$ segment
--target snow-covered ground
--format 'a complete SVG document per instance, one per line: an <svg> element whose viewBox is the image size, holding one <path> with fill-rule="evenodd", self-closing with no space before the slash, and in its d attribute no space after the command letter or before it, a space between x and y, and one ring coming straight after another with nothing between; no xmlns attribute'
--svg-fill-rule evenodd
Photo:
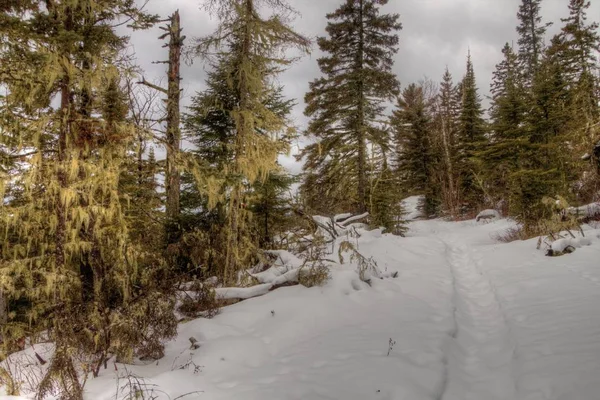
<svg viewBox="0 0 600 400"><path fill-rule="evenodd" d="M382 270L399 273L396 279L373 280L371 287L359 280L353 266L334 267L328 285L309 289L299 286L283 288L226 308L212 320L201 319L180 325L178 338L167 345L167 357L149 366L112 366L99 377L86 384L87 400L115 399L116 388L127 387L126 373L144 378L145 387L160 399L257 400L550 400L600 400L600 231L585 226L590 245L579 248L572 254L552 258L536 248L536 241L498 243L495 236L514 225L505 219L488 222L412 221L408 238L364 232L357 242L360 253L374 259ZM200 348L190 351L190 336L198 340ZM126 398L123 391L117 398Z"/></svg>

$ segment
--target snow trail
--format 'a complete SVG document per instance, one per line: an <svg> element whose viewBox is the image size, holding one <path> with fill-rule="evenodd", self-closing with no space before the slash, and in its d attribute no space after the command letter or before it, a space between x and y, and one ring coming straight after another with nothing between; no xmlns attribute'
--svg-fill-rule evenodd
<svg viewBox="0 0 600 400"><path fill-rule="evenodd" d="M447 371L446 384L439 400L511 400L516 398L516 383L513 370L513 361L515 350L515 344L491 282L481 271L472 254L472 250L466 245L443 240L447 247L447 258L454 280L454 298L456 330L447 344Z"/></svg>

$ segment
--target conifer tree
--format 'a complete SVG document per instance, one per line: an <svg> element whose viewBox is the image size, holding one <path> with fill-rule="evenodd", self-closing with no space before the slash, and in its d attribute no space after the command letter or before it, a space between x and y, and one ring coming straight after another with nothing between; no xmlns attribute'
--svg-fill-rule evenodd
<svg viewBox="0 0 600 400"><path fill-rule="evenodd" d="M273 171L265 181L260 181L255 184L252 202L250 207L253 214L256 228L258 232L258 236L259 246L266 249L271 248L275 245L275 237L280 234L284 233L285 228L289 227L288 224L290 212L290 200L288 196L291 186L295 179L289 175L282 167L280 171Z"/></svg>
<svg viewBox="0 0 600 400"><path fill-rule="evenodd" d="M453 217L458 216L458 212L460 201L460 195L456 164L457 158L457 138L459 127L461 96L461 92L458 86L454 85L452 76L447 67L443 76L439 93L435 103L435 128L439 137L438 142L440 149L441 160L439 172L440 191L441 195L442 209Z"/></svg>
<svg viewBox="0 0 600 400"><path fill-rule="evenodd" d="M569 92L566 85L564 71L559 54L563 44L560 38L555 36L542 58L530 92L524 127L529 141L520 155L520 169L513 174L509 186L511 190L511 213L523 225L526 235L536 235L541 233L540 221L548 217L548 210L543 201L545 197L568 196L567 186L572 177L569 152L564 149L566 127L568 119Z"/></svg>
<svg viewBox="0 0 600 400"><path fill-rule="evenodd" d="M370 206L371 214L370 225L375 228L383 228L385 233L391 233L395 235L403 235L406 231L405 221L401 218L405 213L402 201L404 193L398 176L388 162L388 157L385 151L381 150L379 156L375 158L374 163L379 168L371 168L377 173L372 180L372 186L370 189Z"/></svg>
<svg viewBox="0 0 600 400"><path fill-rule="evenodd" d="M529 143L528 133L525 128L526 112L527 107L522 78L518 61L518 56L507 42L502 51L504 58L496 67L491 88L492 102L490 112L491 122L491 140L489 145L476 155L481 163L487 193L492 197L494 204L503 201L506 209L510 209L509 199L511 175L519 171L523 166L523 162Z"/></svg>
<svg viewBox="0 0 600 400"><path fill-rule="evenodd" d="M517 28L519 36L518 42L519 48L518 54L520 66L523 72L524 86L530 88L537 73L540 61L545 49L544 42L544 36L551 23L543 24L541 13L541 0L522 0L517 16L520 23Z"/></svg>
<svg viewBox="0 0 600 400"><path fill-rule="evenodd" d="M187 137L195 146L192 153L203 166L203 174L224 178L219 190L222 197L210 208L208 196L199 192L195 185L186 185L182 196L183 228L185 232L202 232L203 245L207 250L202 261L205 273L219 276L226 253L225 243L220 240L226 233L226 208L228 199L225 195L231 190L232 180L222 174L233 160L233 148L236 136L236 126L233 114L239 101L239 93L231 83L237 75L231 71L231 55L240 44L235 38L229 44L231 52L220 55L209 72L206 83L207 89L192 97L192 103L184 117L184 124ZM292 181L278 166L265 180L258 180L245 190L249 212L254 214L247 226L253 246L258 247L271 243L275 228L280 221L284 202L283 197ZM287 121L294 102L283 97L282 87L273 86L263 99L268 110ZM285 133L275 139L284 149L291 138ZM270 134L263 131L256 134Z"/></svg>
<svg viewBox="0 0 600 400"><path fill-rule="evenodd" d="M208 54L208 50L228 48L233 37L238 45L233 47L226 80L239 100L231 113L235 126L235 137L231 147L232 161L225 169L224 173L231 186L227 201L226 254L221 275L226 282L237 282L239 270L247 268L256 250L249 233L250 213L247 206L247 186L259 180L265 180L277 167L277 156L282 150L281 142L273 139L276 133L285 131L288 125L286 120L268 108L266 101L273 89L272 80L281 69L290 63L290 59L281 56L282 49L293 47L308 51L309 41L295 32L285 22L285 17L281 13L289 14L290 7L281 0L210 0L208 6L214 8L221 22L216 32L200 42L199 53ZM261 5L271 8L272 15L265 19L259 12Z"/></svg>
<svg viewBox="0 0 600 400"><path fill-rule="evenodd" d="M461 84L461 92L462 96L459 128L457 136L457 146L458 152L456 165L459 176L462 204L464 211L471 211L484 202L480 179L477 176L477 166L474 159L478 151L485 147L487 139L486 134L486 123L483 117L483 111L477 86L473 64L469 53L467 61L467 66L466 73Z"/></svg>
<svg viewBox="0 0 600 400"><path fill-rule="evenodd" d="M28 3L31 7L22 11L12 7L9 13L22 18L11 26L2 25L1 80L8 90L2 101L1 144L21 155L21 165L10 166L2 181L5 188L1 222L5 236L1 253L0 280L9 302L28 305L9 315L10 321L1 327L5 345L20 337L46 331L56 347L50 366L38 389L39 399L57 390L63 399L81 399L82 389L72 357L76 353L86 356L93 375L97 375L111 353L126 360L141 346L150 346L159 352L160 339L174 334L175 321L170 300L155 283L154 274L160 268L131 239L119 192L119 181L126 149L133 131L127 122L119 88L120 71L116 64L117 57L126 44L126 38L118 36L111 25L121 16L128 15L134 27L147 27L157 19L140 11L132 0L121 0L101 3L85 0L77 2L53 0Z"/></svg>
<svg viewBox="0 0 600 400"><path fill-rule="evenodd" d="M424 214L428 217L437 215L439 208L439 194L437 190L434 175L436 161L436 156L431 136L432 124L431 110L422 87L413 83L403 90L402 94L398 101L398 108L394 111L390 122L394 130L395 136L396 158L395 163L401 184L410 195L424 194L424 201L420 206Z"/></svg>
<svg viewBox="0 0 600 400"><path fill-rule="evenodd" d="M598 32L599 25L597 22L587 23L587 11L591 4L588 0L570 0L569 5L569 17L562 19L563 25L560 35L562 45L559 50L560 61L564 70L565 80L570 93L569 111L570 117L567 128L569 141L573 143L573 159L577 160L584 154L590 155L594 153L594 147L600 139L600 121L599 92L600 82L598 76L599 68L597 60L597 55L600 48L600 36ZM587 192L587 196L581 200L585 201L592 201L594 195L600 188L600 179L589 179L597 169L595 165L589 166L579 163L578 173L580 182L583 186L580 192Z"/></svg>
<svg viewBox="0 0 600 400"><path fill-rule="evenodd" d="M305 98L307 105L305 113L311 119L307 132L315 141L301 152L301 158L305 158L306 177L302 190L309 204L316 205L325 202L337 208L324 211L330 212L355 210L361 212L367 211L369 203L370 172L368 168L368 144L387 149L389 137L381 125L385 102L393 99L399 93L399 83L392 72L393 56L397 51L398 39L396 32L400 30L399 16L394 14L380 14L380 7L387 4L388 0L346 0L335 12L328 14L327 37L318 38L319 48L326 54L317 61L323 76L311 82L310 89Z"/></svg>

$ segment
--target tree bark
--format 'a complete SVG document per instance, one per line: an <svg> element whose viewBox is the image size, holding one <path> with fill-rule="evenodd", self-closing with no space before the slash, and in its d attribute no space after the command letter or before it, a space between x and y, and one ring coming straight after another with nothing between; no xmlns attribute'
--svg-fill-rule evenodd
<svg viewBox="0 0 600 400"><path fill-rule="evenodd" d="M180 151L181 134L180 125L180 66L181 54L184 37L181 37L180 16L177 10L171 17L170 23L168 26L168 33L170 40L168 45L169 49L169 59L167 99L166 164L166 214L169 226L172 227L178 223L180 212L180 173L177 167L177 161Z"/></svg>
<svg viewBox="0 0 600 400"><path fill-rule="evenodd" d="M226 279L235 280L238 267L239 257L239 228L240 208L242 204L242 182L235 182L230 199L230 209L228 223L228 245L224 275ZM239 86L239 118L237 127L235 143L233 173L238 176L241 172L241 159L244 149L247 136L252 134L252 132L246 132L248 125L245 120L246 116L245 112L250 108L250 96L246 74L241 72ZM250 58L251 44L251 25L250 21L254 12L254 5L253 0L245 0L246 11L243 38L240 59L243 60Z"/></svg>

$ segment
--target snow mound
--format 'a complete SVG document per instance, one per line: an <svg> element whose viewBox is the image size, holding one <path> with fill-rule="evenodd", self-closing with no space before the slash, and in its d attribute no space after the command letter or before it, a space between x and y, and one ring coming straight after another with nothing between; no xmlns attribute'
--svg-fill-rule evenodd
<svg viewBox="0 0 600 400"><path fill-rule="evenodd" d="M500 219L501 217L500 213L497 211L492 209L488 209L480 212L476 217L476 221L478 222L482 220L493 220Z"/></svg>
<svg viewBox="0 0 600 400"><path fill-rule="evenodd" d="M563 253L570 248L574 249L583 247L584 246L590 246L593 242L588 238L582 237L580 238L567 238L559 239L553 242L551 247L553 252L558 253Z"/></svg>
<svg viewBox="0 0 600 400"><path fill-rule="evenodd" d="M402 200L402 204L405 210L405 214L403 217L406 221L410 221L419 219L423 217L421 210L419 209L419 205L422 201L424 197L422 196L412 196Z"/></svg>

